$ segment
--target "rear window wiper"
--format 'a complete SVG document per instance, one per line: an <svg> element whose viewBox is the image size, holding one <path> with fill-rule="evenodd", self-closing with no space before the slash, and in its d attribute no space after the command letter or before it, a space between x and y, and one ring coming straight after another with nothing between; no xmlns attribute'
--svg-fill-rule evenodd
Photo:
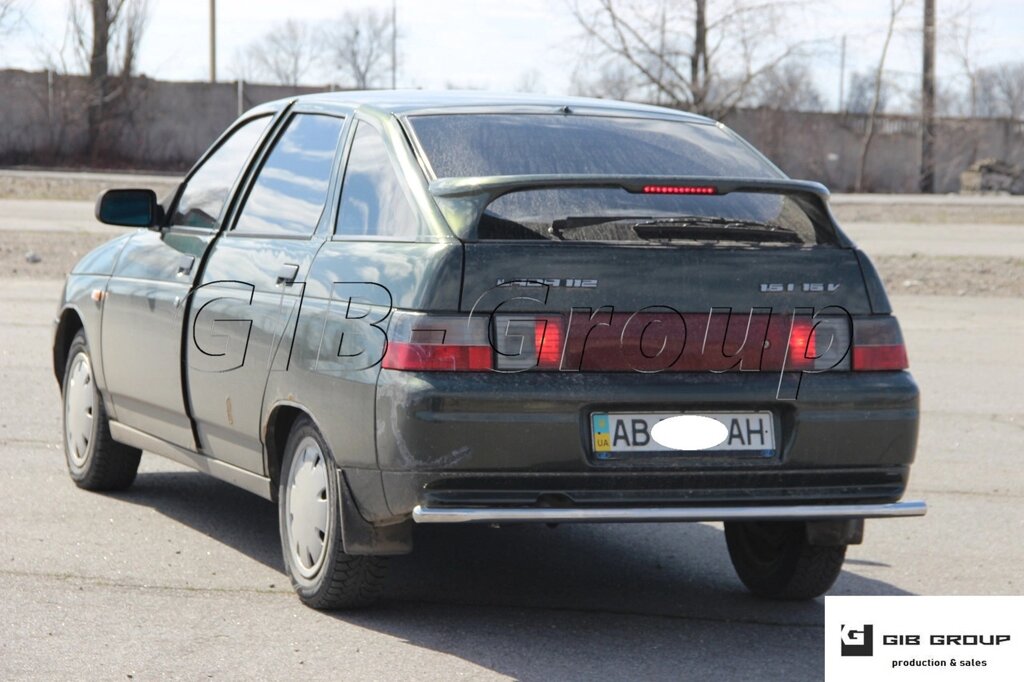
<svg viewBox="0 0 1024 682"><path fill-rule="evenodd" d="M553 221L547 232L552 239L565 239L564 232L579 230L606 232L612 225L627 229L636 239L653 241L692 240L800 243L805 241L801 235L789 228L759 221L708 216L679 216L675 217L629 216L573 216Z"/></svg>
<svg viewBox="0 0 1024 682"><path fill-rule="evenodd" d="M639 238L650 240L697 239L735 241L772 241L790 243L804 243L803 237L792 229L770 223L751 220L703 216L676 217L652 219L632 224L633 231Z"/></svg>
<svg viewBox="0 0 1024 682"><path fill-rule="evenodd" d="M631 227L640 221L644 222L653 220L652 216L648 215L640 216L619 215L615 216L571 216L553 221L547 229L547 234L553 238L562 239L565 231L604 226L611 224L621 223Z"/></svg>

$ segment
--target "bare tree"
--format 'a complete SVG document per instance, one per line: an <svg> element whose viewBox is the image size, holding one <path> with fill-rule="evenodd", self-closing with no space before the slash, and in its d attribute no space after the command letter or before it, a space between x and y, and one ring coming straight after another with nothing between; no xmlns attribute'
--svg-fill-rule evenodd
<svg viewBox="0 0 1024 682"><path fill-rule="evenodd" d="M978 73L978 115L990 117L1003 117L1019 120L1024 118L1024 62L1011 62L981 69Z"/></svg>
<svg viewBox="0 0 1024 682"><path fill-rule="evenodd" d="M766 72L764 76L753 84L748 101L752 105L777 110L800 111L823 111L824 101L821 93L815 85L811 70L806 62L793 60L789 60Z"/></svg>
<svg viewBox="0 0 1024 682"><path fill-rule="evenodd" d="M149 13L148 0L68 0L68 21L74 61L86 69L92 79L113 76L129 76L135 72L139 46L147 25Z"/></svg>
<svg viewBox="0 0 1024 682"><path fill-rule="evenodd" d="M20 0L0 0L0 36L12 33L18 26L21 21L22 17L19 5Z"/></svg>
<svg viewBox="0 0 1024 682"><path fill-rule="evenodd" d="M941 18L939 25L941 30L940 43L944 51L959 67L961 77L966 83L966 106L956 112L973 118L977 113L978 87L978 65L976 17L973 6L969 3L955 7L945 16Z"/></svg>
<svg viewBox="0 0 1024 682"><path fill-rule="evenodd" d="M331 26L326 29L323 37L327 58L340 79L358 89L378 87L385 83L388 70L394 67L391 49L395 28L391 13L372 9L356 12L347 12Z"/></svg>
<svg viewBox="0 0 1024 682"><path fill-rule="evenodd" d="M876 71L868 72L855 72L851 74L844 105L844 109L847 113L868 114L873 107L876 88ZM888 111L889 105L893 97L893 86L891 82L883 77L878 89L877 112L882 113Z"/></svg>
<svg viewBox="0 0 1024 682"><path fill-rule="evenodd" d="M530 93L543 93L543 87L541 83L542 75L538 69L532 68L521 73L513 89L517 92Z"/></svg>
<svg viewBox="0 0 1024 682"><path fill-rule="evenodd" d="M587 65L581 64L573 71L571 83L571 92L576 95L591 97L605 97L618 100L625 100L630 98L632 94L636 92L639 86L638 79L629 66L621 63L611 63L598 70L596 74L592 73Z"/></svg>
<svg viewBox="0 0 1024 682"><path fill-rule="evenodd" d="M90 160L95 163L103 156L104 129L113 119L131 115L131 107L126 105L131 87L131 78L136 70L138 51L148 20L148 0L69 0L68 7L69 33L75 60L87 69L89 86L86 106L87 110Z"/></svg>
<svg viewBox="0 0 1024 682"><path fill-rule="evenodd" d="M863 191L865 170L869 149L875 133L875 121L880 108L884 70L890 46L901 14L908 6L911 0L890 0L890 7L886 33L878 63L874 75L874 89L872 97L872 103L867 116L854 187L855 192Z"/></svg>
<svg viewBox="0 0 1024 682"><path fill-rule="evenodd" d="M721 118L745 100L756 82L788 59L807 47L807 43L782 38L782 29L789 14L806 3L799 0L768 2L761 0L690 0L684 2L639 2L627 0L565 0L588 41L583 61L591 65L598 64L598 81L610 70L621 85L623 74L636 79L632 95Z"/></svg>
<svg viewBox="0 0 1024 682"><path fill-rule="evenodd" d="M245 47L235 67L236 74L247 80L263 80L277 84L293 86L299 85L317 62L319 51L314 30L306 23L293 19L289 19Z"/></svg>

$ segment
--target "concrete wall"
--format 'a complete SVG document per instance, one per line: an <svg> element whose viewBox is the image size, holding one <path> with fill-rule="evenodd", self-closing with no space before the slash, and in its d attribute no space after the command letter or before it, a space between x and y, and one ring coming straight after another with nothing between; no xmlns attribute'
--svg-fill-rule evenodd
<svg viewBox="0 0 1024 682"><path fill-rule="evenodd" d="M0 164L36 166L89 166L180 171L187 168L239 113L239 92L237 83L171 82L133 78L126 100L130 105L108 123L102 136L107 145L100 159L89 158L85 77L0 69ZM760 149L791 176L822 181L836 192L853 189L866 117L862 115L785 112L750 108L733 113L724 122ZM1024 166L1024 122L992 119L943 119L938 123L936 185L938 192L958 191L960 172L976 159L993 157ZM878 119L865 175L866 190L881 192L916 192L920 146L920 122L912 117L886 116ZM324 89L245 84L242 93L242 110L269 101Z"/></svg>
<svg viewBox="0 0 1024 682"><path fill-rule="evenodd" d="M792 177L821 181L835 191L850 191L854 186L867 115L789 112L758 109L738 110L724 122L756 146ZM974 161L983 158L998 158L1024 167L1024 122L1004 119L949 119L938 120L936 135L936 191L954 192L959 190L959 174ZM905 116L884 116L876 120L876 133L870 146L865 173L865 190L878 192L917 192L921 138L919 118Z"/></svg>
<svg viewBox="0 0 1024 682"><path fill-rule="evenodd" d="M240 92L238 83L171 82L134 78L123 101L105 125L103 156L96 162L105 167L172 170L186 169L242 111L264 102L324 90L319 88L243 84ZM87 84L84 76L58 76L51 73L0 70L0 165L69 166L90 165L87 111Z"/></svg>

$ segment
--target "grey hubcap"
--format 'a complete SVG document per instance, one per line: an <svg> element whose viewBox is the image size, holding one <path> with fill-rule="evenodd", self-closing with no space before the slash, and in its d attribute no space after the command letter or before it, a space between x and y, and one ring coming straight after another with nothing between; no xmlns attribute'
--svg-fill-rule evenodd
<svg viewBox="0 0 1024 682"><path fill-rule="evenodd" d="M65 427L67 452L75 468L84 468L90 452L90 446L93 436L93 423L96 404L96 393L94 388L90 362L86 353L80 352L73 358L65 393Z"/></svg>
<svg viewBox="0 0 1024 682"><path fill-rule="evenodd" d="M288 473L286 503L288 546L295 566L303 577L310 578L317 574L324 561L329 522L329 507L327 462L319 445L313 437L305 437L299 444Z"/></svg>

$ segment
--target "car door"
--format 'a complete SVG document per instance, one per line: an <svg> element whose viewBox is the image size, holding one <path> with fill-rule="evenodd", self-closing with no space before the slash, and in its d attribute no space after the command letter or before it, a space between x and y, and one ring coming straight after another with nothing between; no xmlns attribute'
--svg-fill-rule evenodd
<svg viewBox="0 0 1024 682"><path fill-rule="evenodd" d="M262 402L268 375L272 368L287 370L293 330L303 298L305 277L324 238L318 231L337 172L339 148L346 119L320 112L298 110L292 113L256 172L232 225L213 245L202 278L195 291L186 353L188 392L202 452L249 471L263 472L260 422Z"/></svg>
<svg viewBox="0 0 1024 682"><path fill-rule="evenodd" d="M266 114L240 122L215 145L186 178L164 226L158 230L138 230L123 248L106 292L102 321L102 350L108 386L117 421L179 446L194 449L195 443L184 400L181 368L184 313L196 273L221 224L230 193L266 131L272 117Z"/></svg>

